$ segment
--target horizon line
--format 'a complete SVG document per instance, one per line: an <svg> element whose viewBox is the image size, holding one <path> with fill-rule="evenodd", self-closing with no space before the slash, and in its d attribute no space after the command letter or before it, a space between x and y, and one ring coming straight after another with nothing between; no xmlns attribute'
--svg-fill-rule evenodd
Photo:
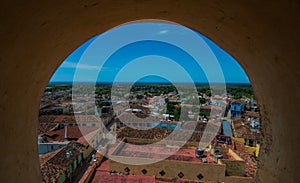
<svg viewBox="0 0 300 183"><path fill-rule="evenodd" d="M212 84L227 84L225 85L232 84L244 84L251 85L251 83L249 82L227 82L223 83L219 82L210 82L212 83L204 82L170 82L165 82L157 81L155 82L146 81L142 82L136 82L133 84L174 84L172 83L179 84L203 84L207 85ZM81 82L77 82L75 83L86 84L120 84L131 84L132 82L99 82L95 82L83 81ZM71 81L51 81L47 84L73 84L73 82Z"/></svg>

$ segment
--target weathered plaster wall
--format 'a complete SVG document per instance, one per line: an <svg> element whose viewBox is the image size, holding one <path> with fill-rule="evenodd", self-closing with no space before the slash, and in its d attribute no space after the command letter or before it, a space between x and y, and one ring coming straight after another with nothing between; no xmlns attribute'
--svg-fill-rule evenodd
<svg viewBox="0 0 300 183"><path fill-rule="evenodd" d="M246 165L245 161L237 160L234 161L230 160L222 159L224 160L220 160L222 164L225 164L226 166L226 175L231 176L239 176L243 177L245 174L245 165Z"/></svg>
<svg viewBox="0 0 300 183"><path fill-rule="evenodd" d="M222 164L204 164L199 165L199 163L192 162L188 162L170 161L166 160L158 162L152 164L142 165L128 165L124 164L111 160L110 159L109 164L110 170L115 170L113 171L125 173L127 172L125 170L127 166L130 170L130 174L139 175L144 175L141 170L145 169L147 172L145 175L155 176L159 178L176 178L180 179L178 175L181 171L184 175L183 179L192 180L198 181L199 180L197 176L201 173L203 177L200 181L215 181L215 182L224 180L225 174L226 165ZM135 157L134 159L129 157L117 157L113 157L117 160L118 158L127 159L133 161L139 161L143 162L146 161L142 158ZM163 170L166 173L162 177L159 172Z"/></svg>
<svg viewBox="0 0 300 183"><path fill-rule="evenodd" d="M299 40L300 22L299 3L295 0L262 1L258 0L235 1L229 0L225 1L213 0L208 1L194 0L140 0L114 1L106 0L96 1L92 0L80 1L69 0L57 1L9 1L1 2L0 13L0 35L1 40L0 55L0 107L1 121L0 182L40 182L36 132L39 101L43 91L51 76L60 64L72 51L91 37L120 24L139 19L164 19L179 23L198 31L211 39L238 60L248 75L253 85L263 115L264 137L260 158L260 167L258 171L257 182L300 182L298 174L300 167L300 159L297 151L300 145L298 131L299 126L298 117L300 97L299 90L300 86L298 46Z"/></svg>

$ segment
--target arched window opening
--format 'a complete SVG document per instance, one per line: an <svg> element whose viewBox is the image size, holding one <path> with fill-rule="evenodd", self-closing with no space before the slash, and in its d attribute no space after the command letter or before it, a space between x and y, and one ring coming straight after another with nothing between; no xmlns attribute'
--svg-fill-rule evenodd
<svg viewBox="0 0 300 183"><path fill-rule="evenodd" d="M90 176L92 183L104 179L110 180L114 179L161 181L170 181L177 179L196 181L251 181L255 177L260 145L260 115L251 85L245 73L237 61L206 37L186 27L170 22L139 21L122 25L92 38L75 50L60 66L50 80L41 99L39 114L38 145L42 175L45 182L52 180L60 182L77 181ZM95 166L92 170L87 166L91 164Z"/></svg>

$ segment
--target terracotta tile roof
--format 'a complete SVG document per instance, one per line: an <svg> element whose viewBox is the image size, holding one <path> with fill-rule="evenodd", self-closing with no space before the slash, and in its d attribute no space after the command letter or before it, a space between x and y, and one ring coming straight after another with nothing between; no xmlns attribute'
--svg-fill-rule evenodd
<svg viewBox="0 0 300 183"><path fill-rule="evenodd" d="M40 135L46 132L56 128L58 127L58 124L52 123L39 123L38 130L38 135Z"/></svg>
<svg viewBox="0 0 300 183"><path fill-rule="evenodd" d="M162 128L153 128L146 130L141 130L135 129L128 127L123 127L119 129L117 133L118 135L116 136L120 139L122 139L126 137L131 138L146 139L150 139L156 141L158 141L163 139L169 136L173 131L168 129ZM183 139L188 137L185 135L189 135L189 133L184 133L188 131L182 130L177 130L176 132L178 133L174 134L173 133L173 138L168 138L168 140L175 140L181 141L179 140ZM199 142L202 136L202 132L193 132L193 133L188 141Z"/></svg>
<svg viewBox="0 0 300 183"><path fill-rule="evenodd" d="M72 123L73 122L73 118L75 117L71 116L57 116L54 121L54 123L70 123L71 122Z"/></svg>
<svg viewBox="0 0 300 183"><path fill-rule="evenodd" d="M241 100L232 100L231 103L236 103L241 104L245 103Z"/></svg>
<svg viewBox="0 0 300 183"><path fill-rule="evenodd" d="M103 114L99 117L102 118L111 118L112 116L112 114L106 113ZM98 117L96 120L98 121L96 122L100 121Z"/></svg>
<svg viewBox="0 0 300 183"><path fill-rule="evenodd" d="M72 116L66 115L44 115L39 117L39 122L42 123L66 123L70 124L83 123L96 122L100 122L101 120L101 118L110 118L113 116L110 114L104 114L99 117L94 115L75 115L77 116L70 115Z"/></svg>
<svg viewBox="0 0 300 183"><path fill-rule="evenodd" d="M246 119L239 118L235 118L234 120L233 118L233 124L234 128L235 136L239 138L245 138L249 139L258 140L261 138L259 133L254 134L251 130L249 126L245 125L248 123L244 120Z"/></svg>
<svg viewBox="0 0 300 183"><path fill-rule="evenodd" d="M46 162L41 168L42 182L51 183L53 183L57 181L57 180L60 176L66 169L62 168L58 166L56 166L48 162Z"/></svg>
<svg viewBox="0 0 300 183"><path fill-rule="evenodd" d="M198 122L186 122L182 124L181 129L193 129L194 125L195 127L195 123L196 123L196 125L195 130L198 131L204 131L207 125L207 124L208 123Z"/></svg>
<svg viewBox="0 0 300 183"><path fill-rule="evenodd" d="M98 133L99 133L99 130L101 129L96 129L98 130L95 130L81 137L77 140L77 142L84 145L88 145L89 141Z"/></svg>
<svg viewBox="0 0 300 183"><path fill-rule="evenodd" d="M89 122L99 122L101 121L100 118L94 115L79 115L73 116L63 115L59 115L61 116L57 116L54 122L59 123L73 123L86 122L84 123ZM110 114L105 114L106 116Z"/></svg>
<svg viewBox="0 0 300 183"><path fill-rule="evenodd" d="M75 117L77 122L86 122L84 123L93 122L99 122L101 121L100 117L98 117L94 115L76 115ZM103 114L106 115L110 115L108 114Z"/></svg>
<svg viewBox="0 0 300 183"><path fill-rule="evenodd" d="M242 115L245 117L259 118L260 116L259 112L248 111L244 111L246 112Z"/></svg>
<svg viewBox="0 0 300 183"><path fill-rule="evenodd" d="M80 126L82 127L76 126L65 126L65 128L59 129L57 130L49 131L44 134L44 136L46 136L48 141L60 141L64 140L65 133L65 129L67 130L67 139L78 139L83 136L96 130L100 128L94 127L90 127Z"/></svg>
<svg viewBox="0 0 300 183"><path fill-rule="evenodd" d="M45 154L41 154L39 155L40 165L43 166L44 164L45 163L54 156L56 155L54 154L56 154L62 149L57 149L57 150L50 152L49 152Z"/></svg>
<svg viewBox="0 0 300 183"><path fill-rule="evenodd" d="M249 154L244 145L238 142L235 142L235 147L234 152L243 159L246 163L245 172L246 170L246 176L251 177L255 177L257 168L257 163L255 159L251 158Z"/></svg>
<svg viewBox="0 0 300 183"><path fill-rule="evenodd" d="M70 162L73 162L82 153L85 148L84 146L78 143L74 142L72 142L67 146L50 153L51 154L46 154L43 156L48 156L46 162L45 160L42 164L41 162L41 167L42 181L45 182L57 182L57 180L62 173L65 172ZM69 159L67 159L66 154L66 150L70 150L72 155L71 155ZM44 157L40 156L40 160Z"/></svg>
<svg viewBox="0 0 300 183"><path fill-rule="evenodd" d="M39 123L53 123L55 119L57 116L55 115L41 115L43 116L39 116L38 121L39 119Z"/></svg>
<svg viewBox="0 0 300 183"><path fill-rule="evenodd" d="M161 118L156 117L148 115L136 113L137 114L132 113L124 112L118 116L116 120L118 121L125 122L160 122L161 120Z"/></svg>
<svg viewBox="0 0 300 183"><path fill-rule="evenodd" d="M115 112L122 111L123 113L124 109L125 109L129 107L129 104L125 102L121 102L121 103L114 105L113 104L113 109Z"/></svg>

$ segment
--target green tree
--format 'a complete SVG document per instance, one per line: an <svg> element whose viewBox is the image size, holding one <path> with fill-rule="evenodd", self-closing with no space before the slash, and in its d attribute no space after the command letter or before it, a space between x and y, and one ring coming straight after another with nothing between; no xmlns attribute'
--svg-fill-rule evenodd
<svg viewBox="0 0 300 183"><path fill-rule="evenodd" d="M204 98L199 98L199 103L201 104L205 104L206 103L206 99Z"/></svg>
<svg viewBox="0 0 300 183"><path fill-rule="evenodd" d="M206 90L205 94L210 97L211 97L211 91L210 90Z"/></svg>

